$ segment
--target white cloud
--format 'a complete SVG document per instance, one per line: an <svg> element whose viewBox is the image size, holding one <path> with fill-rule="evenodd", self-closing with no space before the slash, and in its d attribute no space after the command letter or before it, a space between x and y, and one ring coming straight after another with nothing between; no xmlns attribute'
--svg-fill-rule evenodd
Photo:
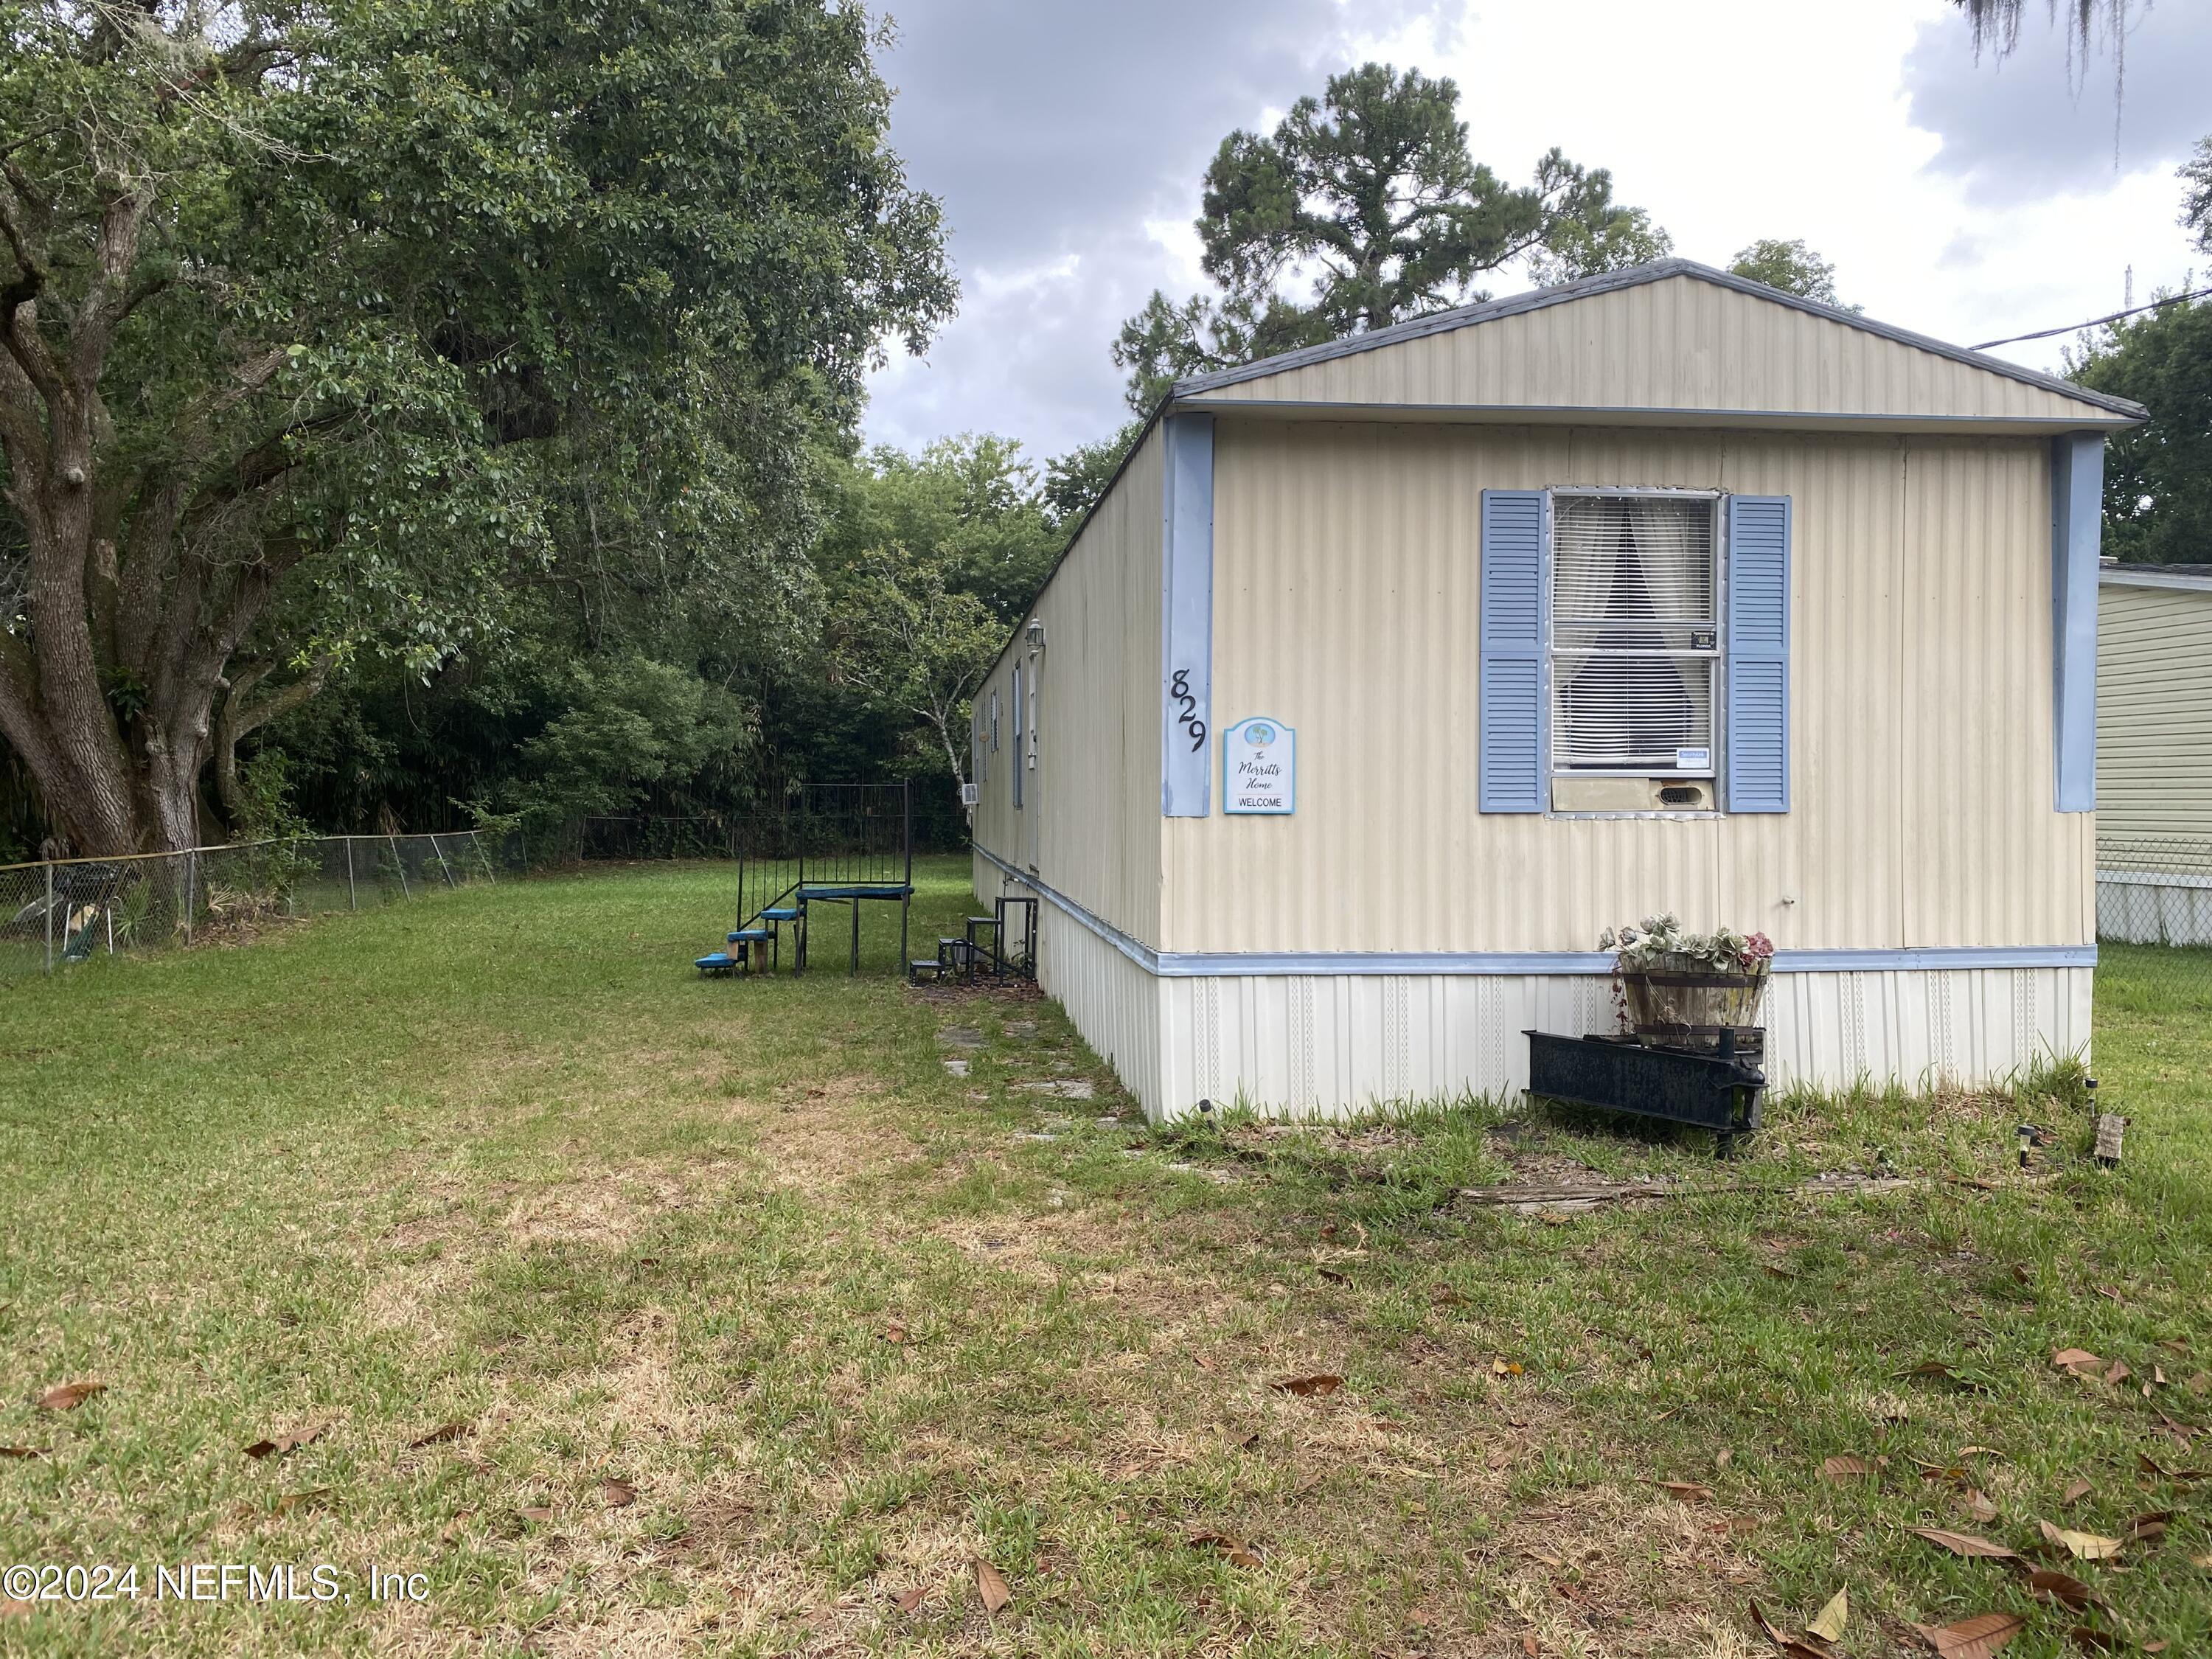
<svg viewBox="0 0 2212 1659"><path fill-rule="evenodd" d="M1371 55L1456 79L1474 153L1511 178L1552 146L1613 173L1621 198L1650 208L1684 255L1720 264L1759 236L1802 237L1837 264L1842 292L1875 317L1964 343L2069 322L2118 307L2130 264L2138 300L2189 269L2172 155L2212 112L2191 90L2212 82L2212 34L2188 27L2131 40L2124 171L2112 169L2109 94L2092 74L2078 103L2033 5L2016 58L1976 65L1948 0L1867 0L1844 11L1759 0L1711 0L1693 11L1636 0L1573 0L1477 9L1462 0L1346 9L1335 0L1139 0L1114 7L927 0L901 18L907 40L888 67L902 92L893 130L921 185L943 191L969 292L927 364L900 364L876 377L870 435L908 445L953 429L997 429L1047 455L1109 432L1124 416L1108 348L1116 328L1156 285L1179 297L1198 287L1194 216L1205 161L1231 125L1260 126L1334 70ZM2063 341L2007 349L2019 362L2055 367ZM2158 41L2180 71L2152 69Z"/></svg>

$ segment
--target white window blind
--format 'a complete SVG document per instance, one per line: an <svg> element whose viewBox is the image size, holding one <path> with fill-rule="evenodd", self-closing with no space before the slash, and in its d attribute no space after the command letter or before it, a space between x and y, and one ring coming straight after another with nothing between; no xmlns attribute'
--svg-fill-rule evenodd
<svg viewBox="0 0 2212 1659"><path fill-rule="evenodd" d="M1660 495L1561 494L1554 501L1550 618L1553 757L1553 769L1710 775L1714 772L1716 679L1719 658L1719 575L1712 501Z"/></svg>

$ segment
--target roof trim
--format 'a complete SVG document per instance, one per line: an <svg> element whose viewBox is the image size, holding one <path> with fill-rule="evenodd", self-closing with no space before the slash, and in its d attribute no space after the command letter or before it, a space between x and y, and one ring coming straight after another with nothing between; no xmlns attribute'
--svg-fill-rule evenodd
<svg viewBox="0 0 2212 1659"><path fill-rule="evenodd" d="M2098 574L2100 586L2136 587L2212 593L2212 575L2197 572L2163 570L2154 564L2122 564L2102 568Z"/></svg>
<svg viewBox="0 0 2212 1659"><path fill-rule="evenodd" d="M2053 416L1924 415L1627 405L1391 403L1200 395L1177 399L1176 410L1286 421L1339 420L1389 424L1535 425L1558 427L1639 426L1670 429L1739 429L1780 427L1794 432L1820 431L1994 435L2123 429L2134 422L2116 415Z"/></svg>
<svg viewBox="0 0 2212 1659"><path fill-rule="evenodd" d="M1864 331L2138 421L2148 419L2148 410L2130 400L2111 396L1991 356L1768 287L1757 282L1684 258L1668 258L1508 297L1462 307L1175 383L1169 395L1173 401L1313 364L1601 295L1676 277L1693 278Z"/></svg>

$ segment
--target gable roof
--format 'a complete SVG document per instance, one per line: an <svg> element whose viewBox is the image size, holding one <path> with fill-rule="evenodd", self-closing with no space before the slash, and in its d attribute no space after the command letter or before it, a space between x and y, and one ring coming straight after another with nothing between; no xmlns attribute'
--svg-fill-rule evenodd
<svg viewBox="0 0 2212 1659"><path fill-rule="evenodd" d="M1946 393L1954 403L1963 392L1972 410L1796 410L1852 419L1866 414L2060 423L2077 411L2086 425L2118 425L2148 418L2143 406L1991 356L1803 298L1687 259L1670 258L1506 298L1466 306L1175 383L1169 402L1205 398L1241 387L1255 401L1321 401L1299 396L1318 389L1325 377L1297 373L1464 331L1686 279L1854 331L1869 342L1876 340L2046 395L2024 398L1951 371ZM1335 400L1428 404L1431 406L1606 407L1626 399L1527 396L1532 382L1523 376L1522 397L1489 395L1487 386L1469 396L1464 374L1449 396L1428 398L1389 396ZM1839 347L1848 337L1814 331L1811 342L1784 342L1791 352ZM1931 379L1908 358L1895 375L1917 387ZM1424 374L1415 368L1414 380L1452 381L1449 373ZM1724 395L1714 399L1714 413L1735 407ZM1779 405L1757 413L1791 412ZM1669 407L1692 406L1678 397Z"/></svg>

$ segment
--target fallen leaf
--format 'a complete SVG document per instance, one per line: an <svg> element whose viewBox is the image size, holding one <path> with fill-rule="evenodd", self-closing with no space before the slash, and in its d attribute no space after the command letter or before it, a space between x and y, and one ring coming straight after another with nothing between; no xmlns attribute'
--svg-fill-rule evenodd
<svg viewBox="0 0 2212 1659"><path fill-rule="evenodd" d="M1999 1511L1996 1504L1979 1488L1972 1488L1966 1493L1964 1502L1967 1511L1978 1521L1987 1523L1998 1519Z"/></svg>
<svg viewBox="0 0 2212 1659"><path fill-rule="evenodd" d="M2106 1364L2101 1358L2086 1350L2070 1347L2054 1352L2051 1361L2054 1367L2077 1376L2091 1376L2102 1374Z"/></svg>
<svg viewBox="0 0 2212 1659"><path fill-rule="evenodd" d="M1321 1373L1282 1379L1270 1383L1271 1389L1301 1397L1330 1395L1342 1386L1344 1379L1340 1374Z"/></svg>
<svg viewBox="0 0 2212 1659"><path fill-rule="evenodd" d="M2160 1465L2147 1455L2138 1451L2137 1461L2140 1472L2147 1475L2161 1478L2168 1478L2168 1472Z"/></svg>
<svg viewBox="0 0 2212 1659"><path fill-rule="evenodd" d="M908 1341L908 1329L902 1323L894 1321L887 1324L881 1334L883 1340L895 1345L902 1345Z"/></svg>
<svg viewBox="0 0 2212 1659"><path fill-rule="evenodd" d="M543 1524L553 1520L554 1510L546 1506L534 1506L519 1509L514 1512L524 1521Z"/></svg>
<svg viewBox="0 0 2212 1659"><path fill-rule="evenodd" d="M1996 1541L1979 1536L1942 1528L1917 1528L1909 1529L1911 1534L1960 1556L1970 1558L2017 1559L2017 1552Z"/></svg>
<svg viewBox="0 0 2212 1659"><path fill-rule="evenodd" d="M2076 1611L2081 1611L2098 1601L2090 1586L2064 1572L2049 1569L2037 1569L2027 1574L2030 1592L2040 1600L2058 1601Z"/></svg>
<svg viewBox="0 0 2212 1659"><path fill-rule="evenodd" d="M1232 1565L1242 1567L1256 1567L1263 1565L1263 1557L1255 1547L1231 1535L1214 1531L1202 1530L1189 1534L1186 1541L1194 1548L1212 1549L1224 1557Z"/></svg>
<svg viewBox="0 0 2212 1659"><path fill-rule="evenodd" d="M2117 1303L2124 1303L2125 1297L2124 1291L2118 1286L2104 1284L2094 1284L2092 1287L2096 1292Z"/></svg>
<svg viewBox="0 0 2212 1659"><path fill-rule="evenodd" d="M1521 1639L1521 1650L1526 1659L1537 1659L1540 1650L1534 1635L1524 1633Z"/></svg>
<svg viewBox="0 0 2212 1659"><path fill-rule="evenodd" d="M1491 1369L1493 1374L1500 1376L1519 1376L1524 1374L1524 1368L1517 1362L1508 1360L1502 1357L1493 1358Z"/></svg>
<svg viewBox="0 0 2212 1659"><path fill-rule="evenodd" d="M1874 1478L1875 1467L1868 1460L1854 1454L1826 1457L1822 1465L1823 1477L1830 1480L1836 1481Z"/></svg>
<svg viewBox="0 0 2212 1659"><path fill-rule="evenodd" d="M1807 1627L1807 1632L1831 1643L1841 1640L1849 1620L1849 1604L1847 1589L1839 1589Z"/></svg>
<svg viewBox="0 0 2212 1659"><path fill-rule="evenodd" d="M2085 1625L2077 1625L2069 1628L2068 1634L2075 1644L2087 1650L2100 1652L2113 1652L2119 1644L2111 1634Z"/></svg>
<svg viewBox="0 0 2212 1659"><path fill-rule="evenodd" d="M2063 1505L2070 1506L2091 1491L2091 1483L2084 1479L2077 1478L2069 1482L2063 1493L2061 1502Z"/></svg>
<svg viewBox="0 0 2212 1659"><path fill-rule="evenodd" d="M2017 1614L1992 1613L1977 1616L1944 1626L1934 1627L1915 1624L1911 1626L1942 1659L1986 1659L2019 1634L2027 1621Z"/></svg>
<svg viewBox="0 0 2212 1659"><path fill-rule="evenodd" d="M635 1502L637 1495L635 1487L626 1481L614 1478L608 1478L601 1482L599 1490L604 1504L610 1509L623 1507Z"/></svg>
<svg viewBox="0 0 2212 1659"><path fill-rule="evenodd" d="M2007 1456L2001 1449L1993 1447L1977 1444L1971 1444L1961 1448L1957 1455L1960 1460L1977 1455L1994 1456L2002 1459Z"/></svg>
<svg viewBox="0 0 2212 1659"><path fill-rule="evenodd" d="M470 1432L471 1425L459 1421L449 1421L435 1427L410 1443L409 1449L420 1449L459 1439Z"/></svg>
<svg viewBox="0 0 2212 1659"><path fill-rule="evenodd" d="M2091 1560L2106 1559L2118 1555L2123 1548L2122 1540L2097 1534L2069 1529L2062 1529L2047 1522L2039 1520L2038 1526L2044 1538L2051 1544L2063 1547L2078 1559Z"/></svg>
<svg viewBox="0 0 2212 1659"><path fill-rule="evenodd" d="M325 1417L272 1440L263 1439L244 1448L244 1454L250 1458L258 1460L272 1456L282 1458L292 1451L317 1439L331 1426L335 1419Z"/></svg>
<svg viewBox="0 0 2212 1659"><path fill-rule="evenodd" d="M2163 1652L2170 1644L2164 1638L2157 1638L2143 1643L2142 1650L2148 1654L2155 1654Z"/></svg>
<svg viewBox="0 0 2212 1659"><path fill-rule="evenodd" d="M910 1617L917 1613L925 1598L923 1588L916 1587L893 1594L890 1599L902 1612Z"/></svg>
<svg viewBox="0 0 2212 1659"><path fill-rule="evenodd" d="M1711 1488L1695 1483L1671 1480L1660 1480L1654 1483L1675 1497L1686 1500L1710 1500L1715 1496Z"/></svg>
<svg viewBox="0 0 2212 1659"><path fill-rule="evenodd" d="M35 1403L35 1408L41 1411L57 1412L74 1409L95 1395L105 1391L106 1384L95 1381L84 1381L52 1387L40 1395Z"/></svg>
<svg viewBox="0 0 2212 1659"><path fill-rule="evenodd" d="M2163 1537L2173 1516L2173 1511L2155 1511L2139 1515L2129 1522L2127 1534L2130 1540L2143 1543L2152 1543Z"/></svg>
<svg viewBox="0 0 2212 1659"><path fill-rule="evenodd" d="M459 1536L464 1528L465 1522L473 1516L474 1510L465 1509L455 1514L441 1533L441 1540L450 1544Z"/></svg>
<svg viewBox="0 0 2212 1659"><path fill-rule="evenodd" d="M46 1455L44 1449L15 1445L0 1446L0 1458L24 1459L39 1457Z"/></svg>
<svg viewBox="0 0 2212 1659"><path fill-rule="evenodd" d="M1349 1285L1352 1282L1348 1275L1325 1267L1318 1267L1316 1270L1317 1275L1325 1281L1340 1285Z"/></svg>
<svg viewBox="0 0 2212 1659"><path fill-rule="evenodd" d="M978 1591L986 1615L994 1618L1012 1601L1012 1592L1007 1582L997 1568L988 1562L979 1558L972 1562Z"/></svg>
<svg viewBox="0 0 2212 1659"><path fill-rule="evenodd" d="M1775 1626L1754 1599L1748 1603L1751 1614L1755 1623L1766 1636L1778 1645L1784 1645L1790 1639L1784 1632Z"/></svg>
<svg viewBox="0 0 2212 1659"><path fill-rule="evenodd" d="M2192 1375L2182 1386L2191 1393L2203 1395L2212 1389L2212 1373L2200 1371Z"/></svg>
<svg viewBox="0 0 2212 1659"><path fill-rule="evenodd" d="M2115 1385L2134 1375L2124 1361L2115 1359L2105 1375L2105 1382Z"/></svg>
<svg viewBox="0 0 2212 1659"><path fill-rule="evenodd" d="M1723 1447L1717 1452L1714 1461L1716 1468L1726 1468L1733 1462L1734 1455L1732 1449Z"/></svg>
<svg viewBox="0 0 2212 1659"><path fill-rule="evenodd" d="M280 1496L274 1506L273 1514L277 1516L287 1515L298 1507L315 1505L331 1494L332 1489L326 1486L306 1490Z"/></svg>
<svg viewBox="0 0 2212 1659"><path fill-rule="evenodd" d="M10 1597L0 1600L0 1620L29 1617L34 1610L33 1602Z"/></svg>

